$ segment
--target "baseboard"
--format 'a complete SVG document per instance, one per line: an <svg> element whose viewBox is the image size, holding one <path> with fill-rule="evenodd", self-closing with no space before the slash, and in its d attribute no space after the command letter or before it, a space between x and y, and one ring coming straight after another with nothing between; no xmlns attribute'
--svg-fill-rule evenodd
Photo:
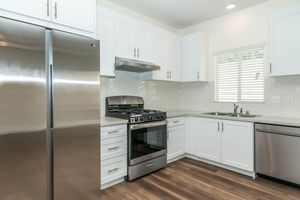
<svg viewBox="0 0 300 200"><path fill-rule="evenodd" d="M101 185L101 190L103 190L107 188L120 183L125 181L125 179L123 178L119 178L121 179L117 179L115 180Z"/></svg>
<svg viewBox="0 0 300 200"><path fill-rule="evenodd" d="M256 178L256 173L254 172L248 171L241 169L240 169L230 166L217 162L209 160L202 158L189 154L185 154L185 157L200 161L206 163L219 167L224 168L229 170L234 171L238 173L243 174L250 177L254 179Z"/></svg>
<svg viewBox="0 0 300 200"><path fill-rule="evenodd" d="M169 159L167 161L168 164L174 162L183 158L186 157L186 154L183 154Z"/></svg>

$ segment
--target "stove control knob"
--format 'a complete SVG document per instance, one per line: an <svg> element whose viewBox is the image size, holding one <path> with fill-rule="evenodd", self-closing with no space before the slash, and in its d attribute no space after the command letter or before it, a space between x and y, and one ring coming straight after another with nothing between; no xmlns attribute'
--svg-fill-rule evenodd
<svg viewBox="0 0 300 200"><path fill-rule="evenodd" d="M149 116L148 119L151 120L152 120L152 116Z"/></svg>
<svg viewBox="0 0 300 200"><path fill-rule="evenodd" d="M140 117L140 120L141 122L145 120L144 119L143 117Z"/></svg>
<svg viewBox="0 0 300 200"><path fill-rule="evenodd" d="M139 118L137 116L135 119L135 122L138 122L139 120Z"/></svg>

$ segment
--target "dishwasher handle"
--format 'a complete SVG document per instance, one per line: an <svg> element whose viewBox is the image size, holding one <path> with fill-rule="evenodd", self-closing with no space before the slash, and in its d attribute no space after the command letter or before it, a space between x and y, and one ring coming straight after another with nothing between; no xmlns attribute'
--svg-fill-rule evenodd
<svg viewBox="0 0 300 200"><path fill-rule="evenodd" d="M281 131L272 130L262 129L256 129L256 132L266 133L279 135L292 136L296 137L300 137L300 134L298 133L287 132Z"/></svg>

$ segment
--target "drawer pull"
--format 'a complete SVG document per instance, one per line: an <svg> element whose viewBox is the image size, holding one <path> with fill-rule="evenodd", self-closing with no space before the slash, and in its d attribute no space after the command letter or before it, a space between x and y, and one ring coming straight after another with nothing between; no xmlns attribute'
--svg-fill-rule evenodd
<svg viewBox="0 0 300 200"><path fill-rule="evenodd" d="M107 133L109 134L115 134L119 132L119 130L115 130L117 131L111 131Z"/></svg>
<svg viewBox="0 0 300 200"><path fill-rule="evenodd" d="M175 121L172 123L179 123L181 121Z"/></svg>
<svg viewBox="0 0 300 200"><path fill-rule="evenodd" d="M118 146L110 148L107 150L109 151L117 150L121 147Z"/></svg>
<svg viewBox="0 0 300 200"><path fill-rule="evenodd" d="M153 162L148 164L145 166L149 167L155 164L155 162Z"/></svg>
<svg viewBox="0 0 300 200"><path fill-rule="evenodd" d="M119 170L119 168L115 168L107 171L109 172L107 173L111 173L115 172Z"/></svg>

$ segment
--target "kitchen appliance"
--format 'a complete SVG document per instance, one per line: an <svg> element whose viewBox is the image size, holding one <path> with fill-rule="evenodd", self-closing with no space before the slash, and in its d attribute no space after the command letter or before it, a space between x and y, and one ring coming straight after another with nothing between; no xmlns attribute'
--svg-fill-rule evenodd
<svg viewBox="0 0 300 200"><path fill-rule="evenodd" d="M129 181L131 181L145 175L162 168L166 166L167 162L167 130L166 113L160 111L144 109L144 101L142 97L130 96L115 96L106 98L106 116L128 119L128 176L125 178Z"/></svg>
<svg viewBox="0 0 300 200"><path fill-rule="evenodd" d="M115 60L115 70L123 71L136 72L142 73L143 72L148 72L153 71L160 70L160 67L152 63L136 60L124 58L118 57L116 57Z"/></svg>
<svg viewBox="0 0 300 200"><path fill-rule="evenodd" d="M99 143L100 115L99 44L96 40L27 24L3 18L0 18L0 149L0 199L11 200L21 200L25 199L36 200L66 200L99 199L98 191L100 187L100 147Z"/></svg>
<svg viewBox="0 0 300 200"><path fill-rule="evenodd" d="M275 125L263 124L256 124L255 127L256 154L256 171L259 175L263 175L274 178L289 182L300 186L300 161L299 157L300 139L300 127L292 127Z"/></svg>

